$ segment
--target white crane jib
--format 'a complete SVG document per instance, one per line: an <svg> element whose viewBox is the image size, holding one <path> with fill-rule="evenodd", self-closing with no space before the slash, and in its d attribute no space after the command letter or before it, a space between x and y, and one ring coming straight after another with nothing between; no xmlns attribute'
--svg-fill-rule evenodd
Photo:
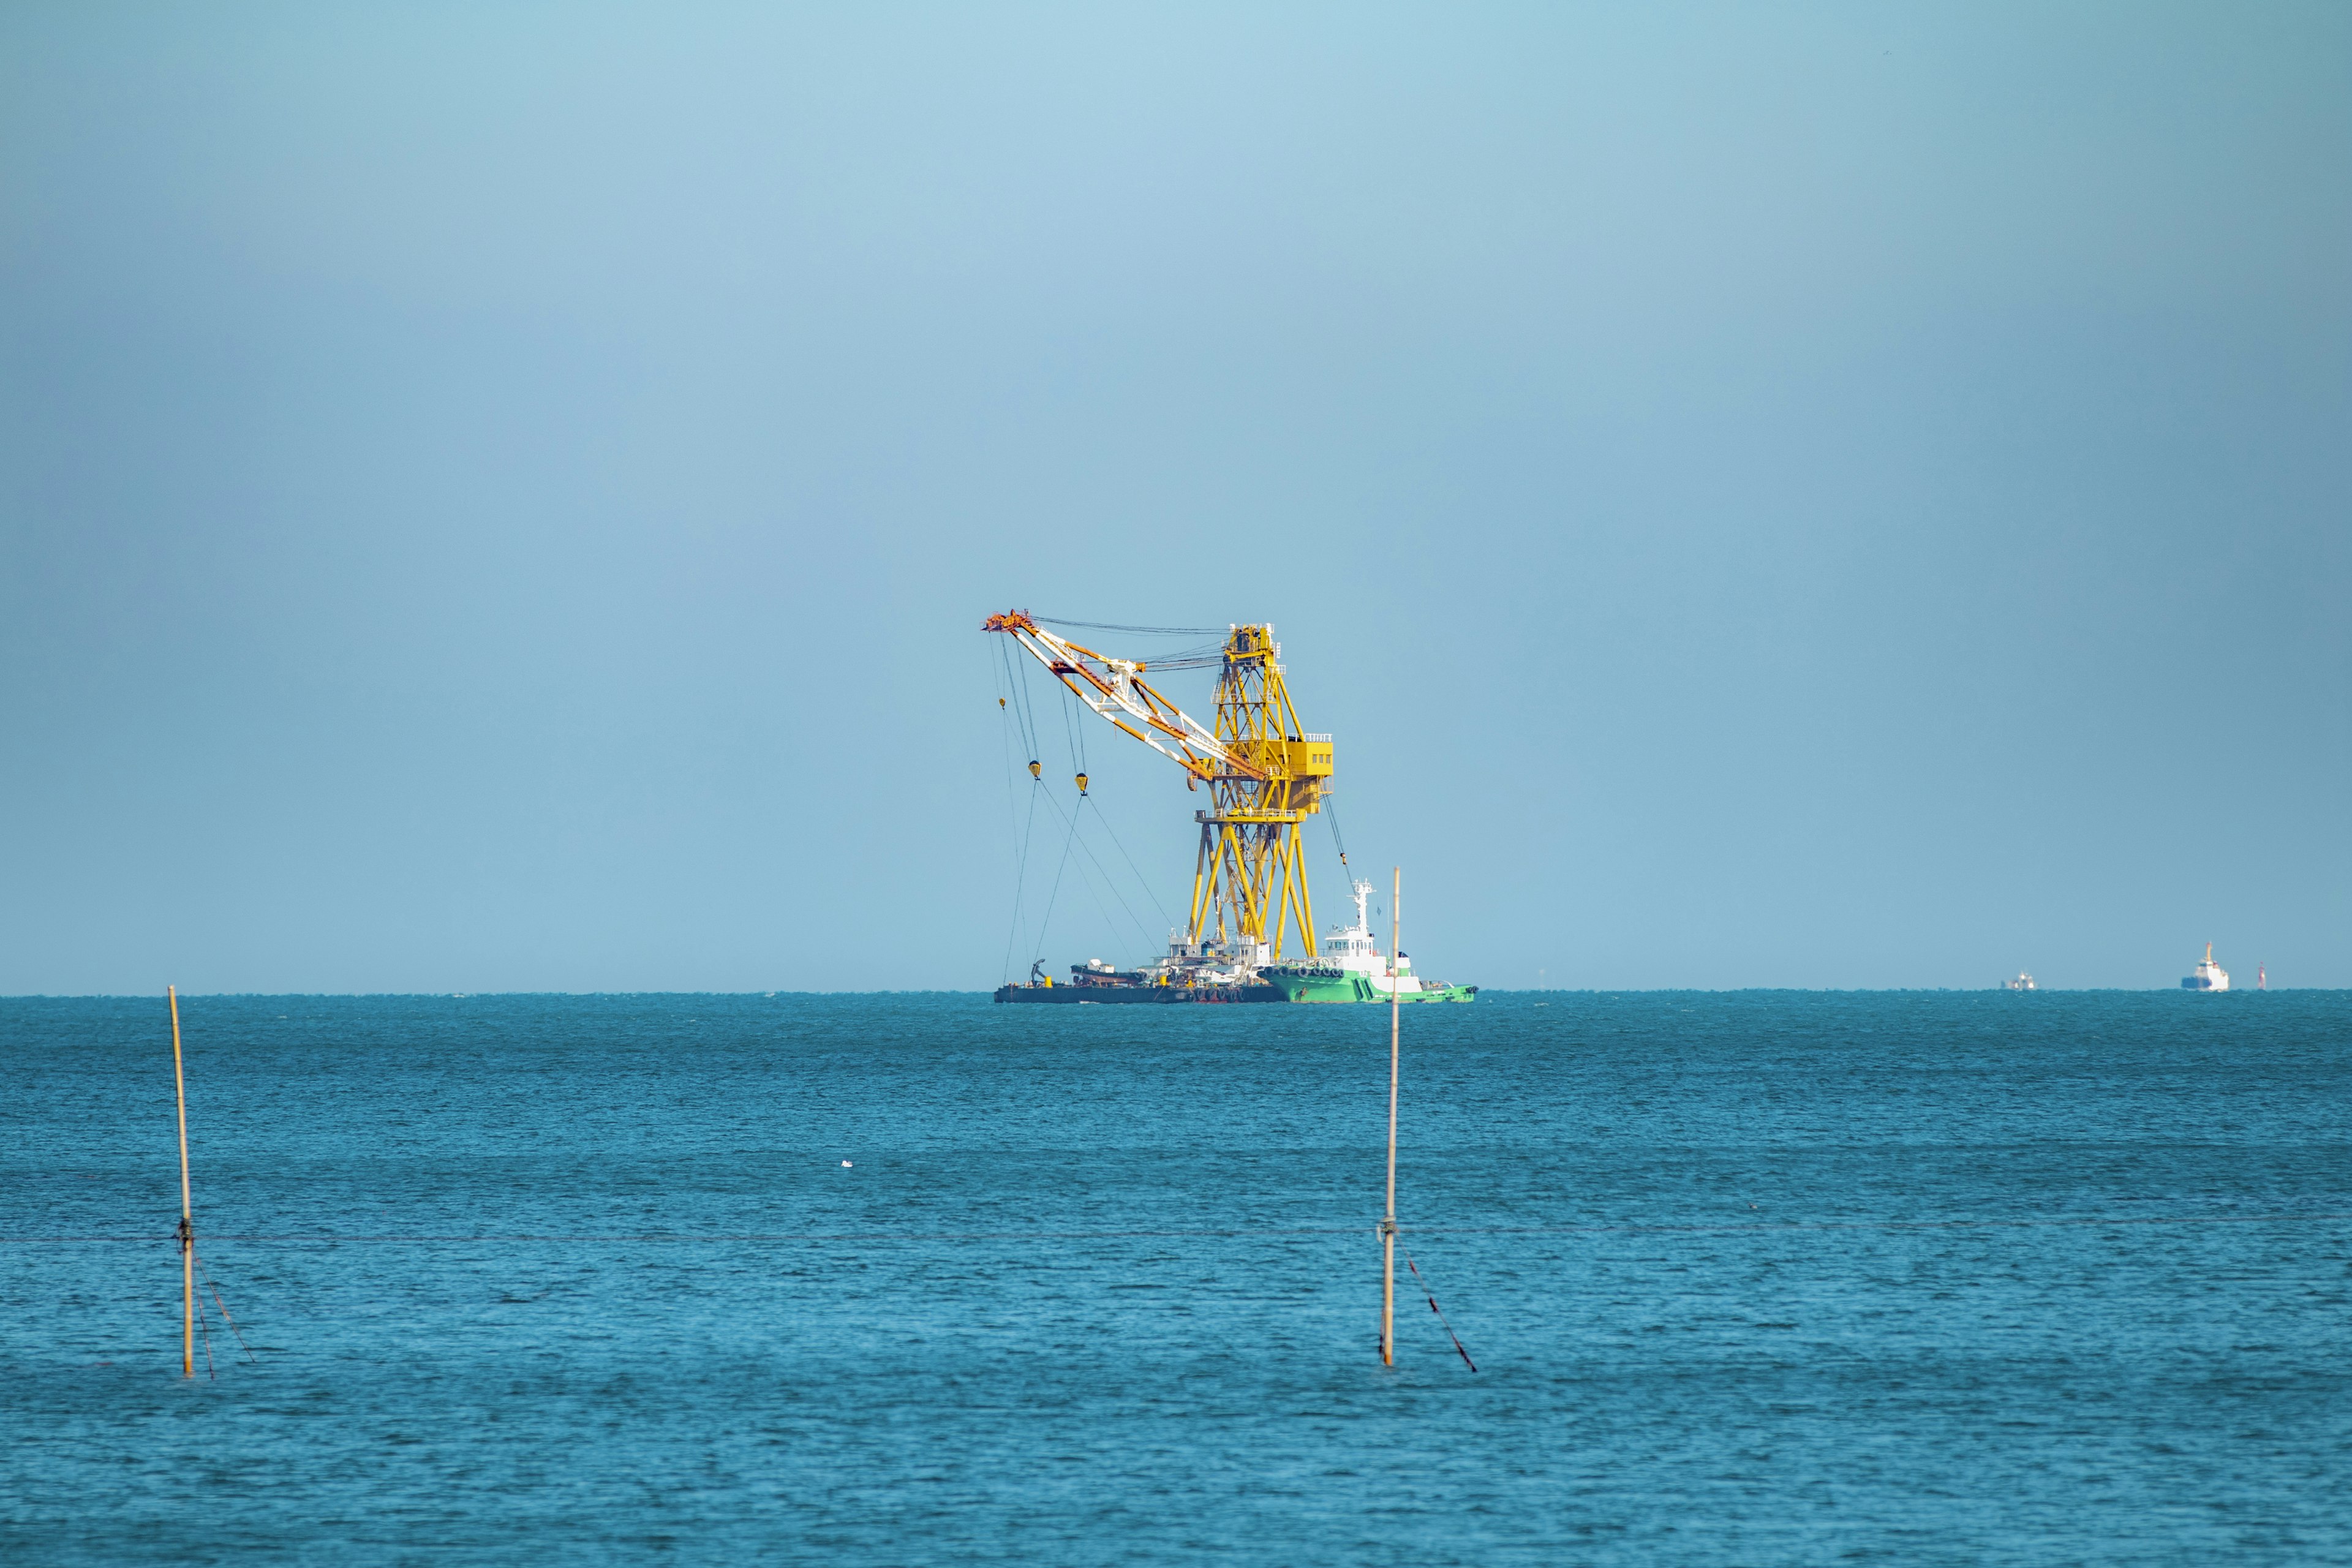
<svg viewBox="0 0 2352 1568"><path fill-rule="evenodd" d="M1244 759L1215 733L1187 714L1140 678L1149 667L1145 662L1116 658L1079 646L1039 626L1026 612L1014 611L989 617L983 629L1007 634L1096 713L1184 768L1196 780L1229 777L1265 779L1267 771Z"/></svg>

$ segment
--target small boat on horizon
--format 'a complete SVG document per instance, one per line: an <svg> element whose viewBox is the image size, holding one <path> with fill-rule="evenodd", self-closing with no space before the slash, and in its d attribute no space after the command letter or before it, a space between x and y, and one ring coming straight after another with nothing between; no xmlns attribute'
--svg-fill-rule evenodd
<svg viewBox="0 0 2352 1568"><path fill-rule="evenodd" d="M2181 987L2186 990L2224 992L2230 989L2229 974L2212 959L2212 943L2209 942L2205 948L2205 954L2191 974L2181 979Z"/></svg>

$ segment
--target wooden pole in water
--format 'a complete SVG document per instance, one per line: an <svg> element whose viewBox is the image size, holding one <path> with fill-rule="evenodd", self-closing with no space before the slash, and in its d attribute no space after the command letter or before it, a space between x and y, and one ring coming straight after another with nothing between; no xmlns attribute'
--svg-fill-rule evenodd
<svg viewBox="0 0 2352 1568"><path fill-rule="evenodd" d="M167 987L171 1008L183 1195L183 1214L178 1237L184 1265L184 1376L193 1379L194 1331L194 1268L183 1059L175 987Z"/></svg>
<svg viewBox="0 0 2352 1568"><path fill-rule="evenodd" d="M1381 1341L1382 1364L1393 1365L1393 1263L1395 1241L1396 1146L1399 1081L1399 997L1401 950L1401 868L1395 868L1391 900L1392 936L1390 972L1391 1000L1391 1049L1387 1158L1387 1193L1385 1215L1381 1227L1383 1245L1383 1293Z"/></svg>

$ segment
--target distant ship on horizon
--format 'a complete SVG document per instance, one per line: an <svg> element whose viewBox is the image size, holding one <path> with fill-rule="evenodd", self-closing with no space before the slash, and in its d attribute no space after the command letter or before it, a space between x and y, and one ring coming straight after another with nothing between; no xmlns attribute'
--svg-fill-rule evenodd
<svg viewBox="0 0 2352 1568"><path fill-rule="evenodd" d="M2229 974L2212 959L2212 944L2209 942L2206 946L2204 958L2197 964L2193 973L2181 980L2181 988L2195 991L2226 991L2230 989Z"/></svg>
<svg viewBox="0 0 2352 1568"><path fill-rule="evenodd" d="M2021 970L2017 977L2004 983L2003 988L2010 991L2033 991L2038 988L2035 980L2028 971Z"/></svg>

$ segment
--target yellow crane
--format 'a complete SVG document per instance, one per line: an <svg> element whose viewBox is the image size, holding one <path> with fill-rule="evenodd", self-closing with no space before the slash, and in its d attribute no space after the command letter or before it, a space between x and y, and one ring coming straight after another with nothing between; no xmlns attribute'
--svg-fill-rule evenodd
<svg viewBox="0 0 2352 1568"><path fill-rule="evenodd" d="M1212 805L1195 812L1200 836L1186 942L1196 957L1213 946L1252 965L1280 962L1286 931L1295 929L1306 957L1316 955L1313 913L1300 847L1300 822L1318 811L1333 773L1332 737L1303 731L1292 704L1272 625L1232 626L1218 658L1213 725L1202 725L1144 679L1149 664L1097 652L1048 630L1026 611L1015 610L986 617L982 630L1008 636L1097 714L1184 768L1191 790L1207 784Z"/></svg>

